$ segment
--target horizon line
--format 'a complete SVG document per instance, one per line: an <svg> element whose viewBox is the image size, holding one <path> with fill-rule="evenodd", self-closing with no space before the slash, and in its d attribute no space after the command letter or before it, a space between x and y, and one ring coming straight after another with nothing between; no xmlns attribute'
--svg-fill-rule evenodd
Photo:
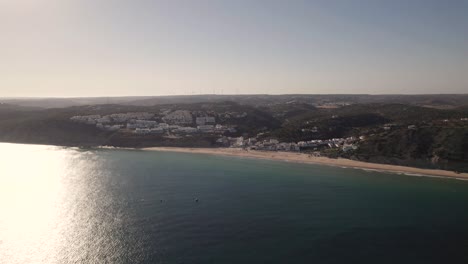
<svg viewBox="0 0 468 264"><path fill-rule="evenodd" d="M279 94L265 94L261 93L255 94L193 94L163 95L118 95L104 96L106 95L98 96L10 96L6 97L0 96L0 99L12 100L17 99L73 99L96 98L143 98L172 97L189 97L212 96L235 96L281 96L294 95L301 96L299 95L318 96L351 96L409 96L448 95L468 95L468 91L467 93L423 93L419 94L415 93L410 94L388 93L377 94L365 93L332 93L295 93L287 94L289 93Z"/></svg>

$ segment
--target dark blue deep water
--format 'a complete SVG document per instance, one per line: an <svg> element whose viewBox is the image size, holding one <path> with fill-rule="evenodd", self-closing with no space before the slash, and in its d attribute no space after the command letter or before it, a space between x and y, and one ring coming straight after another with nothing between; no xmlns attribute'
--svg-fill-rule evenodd
<svg viewBox="0 0 468 264"><path fill-rule="evenodd" d="M122 150L82 150L43 146L0 144L0 263L412 263L468 263L468 181L400 175L330 167L206 155Z"/></svg>

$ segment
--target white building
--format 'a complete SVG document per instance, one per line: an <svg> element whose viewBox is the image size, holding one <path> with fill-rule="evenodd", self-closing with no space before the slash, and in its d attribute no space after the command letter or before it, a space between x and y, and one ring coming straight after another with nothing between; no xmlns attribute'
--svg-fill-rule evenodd
<svg viewBox="0 0 468 264"><path fill-rule="evenodd" d="M155 127L157 128L152 128L150 129L150 133L159 134L164 133L164 129L159 127Z"/></svg>
<svg viewBox="0 0 468 264"><path fill-rule="evenodd" d="M356 150L357 148L358 147L352 144L344 144L342 148L343 151L345 152L353 150Z"/></svg>
<svg viewBox="0 0 468 264"><path fill-rule="evenodd" d="M192 124L193 120L192 114L189 111L185 110L177 110L171 113L170 113L163 117L163 120L168 123L175 124Z"/></svg>
<svg viewBox="0 0 468 264"><path fill-rule="evenodd" d="M109 118L111 117L105 116L102 117L96 120L98 123L103 123L103 124L107 123L111 123L113 121Z"/></svg>
<svg viewBox="0 0 468 264"><path fill-rule="evenodd" d="M169 129L169 125L166 123L161 123L157 126L164 129Z"/></svg>
<svg viewBox="0 0 468 264"><path fill-rule="evenodd" d="M148 120L153 118L155 115L151 113L145 112L131 112L129 113L120 113L112 114L109 116L114 122L118 122L121 123L126 122L132 119L144 120Z"/></svg>
<svg viewBox="0 0 468 264"><path fill-rule="evenodd" d="M193 127L181 127L177 128L174 132L179 133L185 133L189 134L198 132L198 129Z"/></svg>
<svg viewBox="0 0 468 264"><path fill-rule="evenodd" d="M280 142L276 139L270 139L269 142L271 144L277 144Z"/></svg>
<svg viewBox="0 0 468 264"><path fill-rule="evenodd" d="M104 130L109 131L117 131L122 127L119 125L104 125L103 128Z"/></svg>
<svg viewBox="0 0 468 264"><path fill-rule="evenodd" d="M136 124L140 127L154 127L158 125L157 121L147 120L135 120L135 124Z"/></svg>
<svg viewBox="0 0 468 264"><path fill-rule="evenodd" d="M199 125L201 126L197 126L197 129L201 132L207 133L212 132L214 132L214 126L212 125Z"/></svg>
<svg viewBox="0 0 468 264"><path fill-rule="evenodd" d="M215 117L211 117L205 116L207 117L197 117L196 119L196 123L197 125L214 124L215 122Z"/></svg>
<svg viewBox="0 0 468 264"><path fill-rule="evenodd" d="M146 128L136 128L135 133L138 134L148 134L152 131L150 129Z"/></svg>
<svg viewBox="0 0 468 264"><path fill-rule="evenodd" d="M235 143L234 141L233 147L240 147L244 146L244 138L242 137L237 137L239 138L235 138Z"/></svg>

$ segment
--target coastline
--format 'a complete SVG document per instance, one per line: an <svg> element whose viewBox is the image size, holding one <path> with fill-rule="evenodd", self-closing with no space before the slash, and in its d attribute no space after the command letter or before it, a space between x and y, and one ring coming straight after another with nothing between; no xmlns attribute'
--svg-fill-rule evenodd
<svg viewBox="0 0 468 264"><path fill-rule="evenodd" d="M335 159L324 157L313 157L307 154L290 152L274 152L264 151L246 150L231 148L192 148L170 147L151 147L147 148L143 148L140 150L149 151L155 151L176 152L202 154L229 156L260 159L296 163L311 164L367 170L371 170L416 176L438 177L465 180L468 180L468 173L458 173L451 171L435 169L427 169L386 164L372 163L341 158Z"/></svg>

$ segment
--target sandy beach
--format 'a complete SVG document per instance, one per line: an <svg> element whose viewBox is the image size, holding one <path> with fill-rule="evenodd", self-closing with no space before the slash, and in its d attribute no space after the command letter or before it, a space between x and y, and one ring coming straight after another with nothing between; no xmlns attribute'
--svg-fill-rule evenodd
<svg viewBox="0 0 468 264"><path fill-rule="evenodd" d="M370 170L382 171L402 174L426 176L454 178L459 179L468 180L468 173L458 173L451 171L442 170L426 169L402 166L382 164L372 163L339 158L340 159L334 159L323 157L313 157L307 154L302 153L284 152L256 151L231 148L189 148L167 147L153 147L151 148L144 148L141 150L150 151L162 151L175 152L192 153L240 157L261 159L274 160L298 163L315 164Z"/></svg>

